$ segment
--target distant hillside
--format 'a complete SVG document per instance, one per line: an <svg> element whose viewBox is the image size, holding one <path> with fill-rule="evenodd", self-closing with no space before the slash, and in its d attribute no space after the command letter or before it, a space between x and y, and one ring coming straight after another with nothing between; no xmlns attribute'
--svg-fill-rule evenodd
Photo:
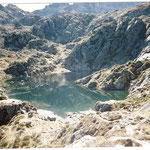
<svg viewBox="0 0 150 150"><path fill-rule="evenodd" d="M45 7L45 8L41 10L37 10L33 12L34 14L42 16L54 16L59 14L68 13L81 13L98 14L103 13L116 10L121 10L127 8L132 7L140 3L136 2L104 2L100 2L98 3L74 3L71 5L67 3L54 3Z"/></svg>

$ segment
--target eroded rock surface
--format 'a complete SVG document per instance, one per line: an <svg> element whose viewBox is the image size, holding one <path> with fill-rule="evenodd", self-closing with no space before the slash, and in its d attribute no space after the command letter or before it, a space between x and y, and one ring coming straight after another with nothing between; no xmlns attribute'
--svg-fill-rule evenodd
<svg viewBox="0 0 150 150"><path fill-rule="evenodd" d="M141 84L141 87L145 83L146 84L149 80L148 73L149 75L150 62L148 61L130 61L123 65L116 65L109 69L104 69L86 77L85 77L82 79L77 80L76 83L80 84L89 88L93 88L101 90L126 90L126 92L129 88L132 89L135 87L137 88L140 84ZM145 79L144 83L142 83L138 83L138 80L141 82L141 80L138 79L140 78L141 78ZM136 83L139 84L138 86L133 83ZM143 77L141 76L146 76L147 74L147 77ZM95 86L90 86L92 84ZM147 82L145 81L148 80ZM93 84L94 83L96 84Z"/></svg>
<svg viewBox="0 0 150 150"><path fill-rule="evenodd" d="M36 108L35 108L27 102L23 102L19 100L11 99L7 99L9 100L1 100L0 103L0 125L2 125L6 124L16 115L20 113L28 112L32 111L36 111Z"/></svg>

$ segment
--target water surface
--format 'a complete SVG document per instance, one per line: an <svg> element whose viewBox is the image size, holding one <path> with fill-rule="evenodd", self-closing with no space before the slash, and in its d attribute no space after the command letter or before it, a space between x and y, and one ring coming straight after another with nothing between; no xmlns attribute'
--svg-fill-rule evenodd
<svg viewBox="0 0 150 150"><path fill-rule="evenodd" d="M71 73L53 74L45 76L30 78L20 77L14 78L10 80L7 81L8 85L6 88L8 92L8 96L11 98L26 100L30 102L35 106L40 109L43 109L52 111L60 115L64 113L65 112L75 112L87 110L90 108L93 108L95 102L97 101L116 100L120 100L125 99L126 95L127 97L127 92L117 91L104 91L102 92L96 91L81 87L75 84L75 80L79 79L89 74L88 72L77 72L79 73L69 72Z"/></svg>

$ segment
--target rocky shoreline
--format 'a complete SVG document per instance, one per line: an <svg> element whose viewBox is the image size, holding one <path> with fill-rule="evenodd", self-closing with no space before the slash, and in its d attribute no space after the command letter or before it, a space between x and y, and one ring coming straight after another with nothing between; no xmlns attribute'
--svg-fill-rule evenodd
<svg viewBox="0 0 150 150"><path fill-rule="evenodd" d="M144 101L142 105L137 107L131 104L137 102L127 98L127 99L123 101L119 101L97 102L95 105L95 110L91 110L83 112L67 113L65 118L60 117L56 115L52 112L42 110L38 110L28 102L24 102L19 100L10 99L6 97L0 101L0 112L1 118L0 133L0 148L39 148L62 147L97 147L110 146L112 147L121 145L124 146L144 146L150 145L150 135L149 126L150 122L149 113L149 99ZM5 96L4 91L1 91Z"/></svg>

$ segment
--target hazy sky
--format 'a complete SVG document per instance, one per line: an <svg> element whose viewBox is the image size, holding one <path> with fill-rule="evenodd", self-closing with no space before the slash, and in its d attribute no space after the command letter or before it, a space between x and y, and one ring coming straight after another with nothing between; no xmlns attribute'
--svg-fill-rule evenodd
<svg viewBox="0 0 150 150"><path fill-rule="evenodd" d="M48 3L55 3L66 2L70 3L75 2L107 2L111 1L111 2L115 1L120 2L127 2L140 1L138 0L21 0L23 1L19 0L0 0L0 4L5 3L4 7L6 4L7 3L19 3L15 5L19 6L18 7L26 11L30 11L30 12L35 10L44 8L47 4L48 6ZM139 0L142 1L150 1L150 0ZM29 3L27 4L24 3ZM39 4L36 3L41 3Z"/></svg>

